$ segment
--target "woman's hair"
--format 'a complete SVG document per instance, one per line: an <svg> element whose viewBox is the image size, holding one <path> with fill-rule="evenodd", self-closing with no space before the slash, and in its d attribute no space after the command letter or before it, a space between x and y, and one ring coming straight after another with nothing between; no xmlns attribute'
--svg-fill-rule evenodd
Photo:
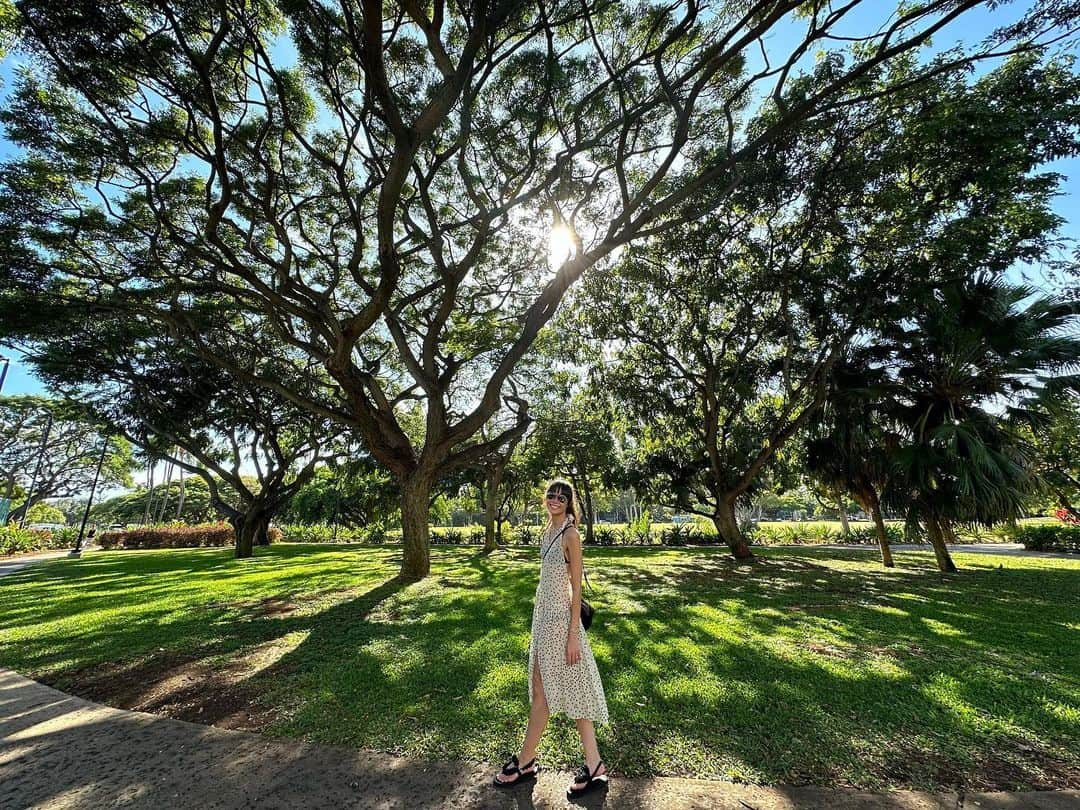
<svg viewBox="0 0 1080 810"><path fill-rule="evenodd" d="M578 518L573 487L567 482L561 479L554 479L548 485L545 490L544 497L544 506L546 511L546 498L547 492L554 490L563 494L567 497L566 512L571 517L572 525L576 526L578 523Z"/></svg>

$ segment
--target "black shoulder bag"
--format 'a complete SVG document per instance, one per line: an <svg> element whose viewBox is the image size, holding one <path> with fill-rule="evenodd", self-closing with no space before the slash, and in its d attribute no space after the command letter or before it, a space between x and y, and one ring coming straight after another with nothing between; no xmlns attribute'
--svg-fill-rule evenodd
<svg viewBox="0 0 1080 810"><path fill-rule="evenodd" d="M584 596L581 596L580 617L582 627L587 631L591 625L595 611L592 605L585 600ZM545 558L558 539L571 524L568 523L557 533L544 553L542 560ZM591 593L593 590L591 584L588 580L587 573L584 568L584 563L582 563L584 577ZM569 560L564 556L564 562L569 565Z"/></svg>

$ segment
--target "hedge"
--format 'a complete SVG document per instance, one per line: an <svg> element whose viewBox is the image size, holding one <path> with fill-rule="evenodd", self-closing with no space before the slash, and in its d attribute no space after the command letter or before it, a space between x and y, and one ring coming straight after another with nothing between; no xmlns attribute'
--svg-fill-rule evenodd
<svg viewBox="0 0 1080 810"><path fill-rule="evenodd" d="M180 524L145 527L127 530L105 532L97 538L98 544L104 549L136 549L214 547L232 546L235 542L234 528L228 523L220 522L191 526ZM269 531L270 542L279 542L283 535L279 529L272 527Z"/></svg>
<svg viewBox="0 0 1080 810"><path fill-rule="evenodd" d="M1038 551L1051 551L1080 552L1080 525L1062 523L1058 524L1051 523L1047 524L1021 525L1016 530L1016 539L1024 545L1026 549Z"/></svg>

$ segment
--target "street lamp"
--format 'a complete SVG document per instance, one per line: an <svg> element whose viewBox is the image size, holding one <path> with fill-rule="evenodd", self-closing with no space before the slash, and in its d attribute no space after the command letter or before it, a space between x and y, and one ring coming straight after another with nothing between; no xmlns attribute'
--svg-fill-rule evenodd
<svg viewBox="0 0 1080 810"><path fill-rule="evenodd" d="M106 433L103 443L94 478L82 520L75 548L68 555L76 557L81 556L83 538L85 529L102 466L108 449L109 438Z"/></svg>
<svg viewBox="0 0 1080 810"><path fill-rule="evenodd" d="M40 472L49 436L53 422L53 415L49 411L46 425L39 448L37 461L28 492L25 507L19 521L19 529L24 527L29 510L32 504L32 498L37 482L38 476Z"/></svg>

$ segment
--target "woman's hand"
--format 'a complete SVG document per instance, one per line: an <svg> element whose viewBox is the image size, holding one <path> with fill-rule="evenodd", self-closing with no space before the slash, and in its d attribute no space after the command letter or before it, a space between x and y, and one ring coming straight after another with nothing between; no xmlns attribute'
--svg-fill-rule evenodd
<svg viewBox="0 0 1080 810"><path fill-rule="evenodd" d="M581 649L580 640L576 633L569 633L566 648L566 662L568 666L575 665L581 661Z"/></svg>

